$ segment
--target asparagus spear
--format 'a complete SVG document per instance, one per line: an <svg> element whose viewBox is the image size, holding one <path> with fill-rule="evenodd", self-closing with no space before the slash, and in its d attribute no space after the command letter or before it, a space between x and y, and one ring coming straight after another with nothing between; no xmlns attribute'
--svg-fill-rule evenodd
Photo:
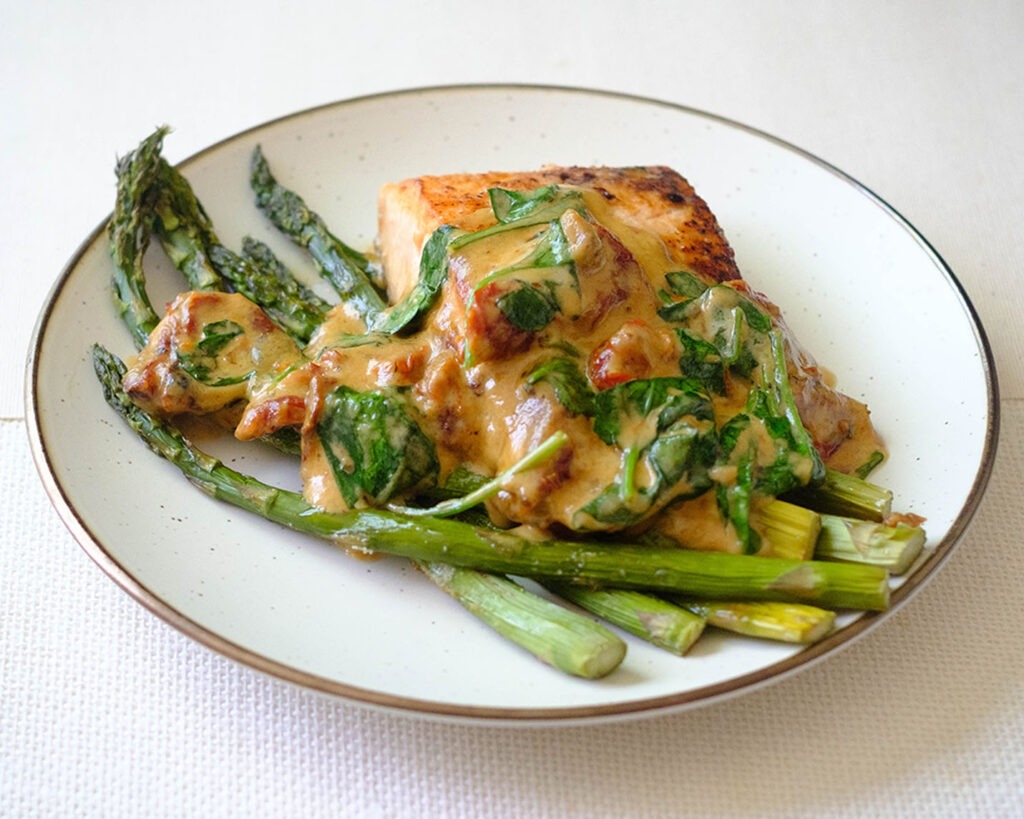
<svg viewBox="0 0 1024 819"><path fill-rule="evenodd" d="M672 598L693 613L705 618L710 625L744 635L787 642L804 644L813 643L825 636L832 628L836 616L834 612L811 605L769 601L747 602L696 601Z"/></svg>
<svg viewBox="0 0 1024 819"><path fill-rule="evenodd" d="M530 592L507 578L435 562L418 562L418 566L440 588L449 594L468 610L499 633L524 647L540 659L566 673L591 679L605 676L621 664L627 649L623 641L602 625Z"/></svg>
<svg viewBox="0 0 1024 819"><path fill-rule="evenodd" d="M253 262L250 258L239 255L220 245L213 245L210 249L210 259L217 269L231 284L234 289L259 305L274 323L301 344L307 343L325 318L329 306L322 302L312 301L302 292L300 283L293 279L289 282L280 281L276 274Z"/></svg>
<svg viewBox="0 0 1024 819"><path fill-rule="evenodd" d="M820 484L803 487L788 494L786 499L819 512L882 522L892 511L893 492L854 475L845 474L832 469L827 469L824 480Z"/></svg>
<svg viewBox="0 0 1024 819"><path fill-rule="evenodd" d="M752 515L758 529L770 545L770 557L805 560L813 558L821 527L821 516L815 512L785 501L775 499L758 507Z"/></svg>
<svg viewBox="0 0 1024 819"><path fill-rule="evenodd" d="M815 553L817 558L881 565L893 574L901 574L906 571L921 552L926 538L924 530L919 527L901 524L889 526L876 522L823 514L821 531Z"/></svg>
<svg viewBox="0 0 1024 819"><path fill-rule="evenodd" d="M308 311L313 322L319 316L321 322L332 308L331 304L318 296L315 292L300 281L274 253L268 245L252 237L245 236L242 245L242 255L258 268L272 275L276 281L276 288L271 280L261 284L267 291L253 287L249 298L265 308L264 302L275 302L282 297L278 294L282 292L294 303L294 312ZM308 339L315 327L311 327L304 334Z"/></svg>
<svg viewBox="0 0 1024 819"><path fill-rule="evenodd" d="M386 305L372 283L373 273L371 264L365 256L344 243L331 233L319 215L311 211L299 195L279 184L272 174L260 147L256 147L252 155L250 180L259 208L277 228L310 253L320 273L332 286L343 300L352 306L368 327L372 325L375 318L385 310Z"/></svg>
<svg viewBox="0 0 1024 819"><path fill-rule="evenodd" d="M155 188L155 207L158 218L155 227L165 251L177 269L183 274L191 290L225 290L224 279L209 257L211 248L220 244L211 221L185 178L161 158Z"/></svg>
<svg viewBox="0 0 1024 819"><path fill-rule="evenodd" d="M326 512L309 505L301 495L276 488L235 471L193 447L176 432L137 408L120 389L120 366L109 353L98 346L94 348L94 362L108 401L156 452L171 461L203 492L289 527L369 553L391 554L422 561L438 561L488 572L568 581L577 580L595 585L674 592L700 598L803 601L827 607L882 610L889 606L888 572L875 566L817 561L800 561L618 544L526 539L509 533L483 529L450 519L414 518L380 509L358 509L339 514Z"/></svg>
<svg viewBox="0 0 1024 819"><path fill-rule="evenodd" d="M543 585L551 592L568 600L630 633L677 655L683 655L696 641L703 632L706 620L699 614L655 596L636 591L616 589L596 589L544 580Z"/></svg>
<svg viewBox="0 0 1024 819"><path fill-rule="evenodd" d="M119 159L116 164L117 192L114 211L108 227L111 253L115 268L113 279L114 298L119 314L129 329L137 346L143 347L159 319L148 298L143 265L143 259L150 242L156 218L153 199L153 184L160 169L162 141L170 129L165 126L158 129L132 152Z"/></svg>

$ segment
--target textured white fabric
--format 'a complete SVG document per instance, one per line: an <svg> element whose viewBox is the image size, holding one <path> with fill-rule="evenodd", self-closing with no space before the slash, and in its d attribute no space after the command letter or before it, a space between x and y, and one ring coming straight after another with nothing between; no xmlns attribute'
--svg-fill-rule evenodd
<svg viewBox="0 0 1024 819"><path fill-rule="evenodd" d="M0 691L0 816L299 815L303 816L700 816L759 817L1018 816L1024 800L1024 642L1020 638L1023 508L1019 501L1024 467L1024 401L1004 404L1006 436L988 496L962 545L932 582L887 623L834 658L762 690L696 711L640 721L589 727L499 728L444 724L369 710L305 691L259 674L200 647L152 616L109 581L65 532L35 477L21 421L0 424L0 481L6 497L0 595Z"/></svg>
<svg viewBox="0 0 1024 819"><path fill-rule="evenodd" d="M3 298L0 309L0 638L0 816L254 816L1016 817L1024 815L1024 642L1021 638L1024 510L1024 337L1021 333L1024 201L1024 6L1016 0L993 2L655 2L644 4L535 0L487 7L467 2L347 4L55 2L7 8L0 36L0 155ZM685 714L591 727L508 729L438 723L368 710L295 688L235 664L195 644L144 610L104 576L73 541L50 506L31 463L23 418L22 375L32 321L65 261L111 208L111 161L158 122L174 125L173 159L269 118L343 97L417 85L485 81L532 82L616 89L690 105L746 122L804 147L862 180L914 223L950 264L980 313L995 350L1002 386L1003 436L988 496L961 546L931 584L891 620L834 658L757 692Z"/></svg>

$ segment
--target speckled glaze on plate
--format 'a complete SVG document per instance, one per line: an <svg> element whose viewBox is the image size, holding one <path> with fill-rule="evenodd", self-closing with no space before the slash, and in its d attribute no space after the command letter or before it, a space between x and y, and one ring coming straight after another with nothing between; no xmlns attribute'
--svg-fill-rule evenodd
<svg viewBox="0 0 1024 819"><path fill-rule="evenodd" d="M949 268L907 221L862 185L818 158L749 127L684 107L601 91L520 86L462 86L411 90L349 100L287 116L222 141L181 163L227 245L237 246L245 232L264 238L315 281L303 258L270 228L255 209L247 183L248 154L259 142L282 182L299 191L351 245L369 246L375 234L377 189L386 181L428 173L531 169L543 164L670 165L687 177L719 217L746 279L778 303L796 334L849 393L867 402L891 449L891 459L873 478L895 490L898 508L927 516L927 553L895 587L889 613L840 618L840 629L807 650L708 632L687 658L677 658L629 637L628 659L613 675L594 683L565 677L495 636L401 560L357 561L314 539L299 536L205 497L142 445L105 404L90 365L89 346L98 341L123 357L134 350L114 311L108 286L112 271L103 224L85 240L56 283L38 322L29 357L26 388L31 443L40 474L59 514L90 557L139 602L192 638L242 663L305 687L403 713L502 724L559 724L651 715L706 704L756 688L826 658L871 629L919 590L951 553L980 501L994 458L998 426L998 395L990 349L972 306ZM202 445L239 469L291 488L299 486L294 464L262 447L217 440ZM182 285L159 253L151 254L151 300L160 305Z"/></svg>

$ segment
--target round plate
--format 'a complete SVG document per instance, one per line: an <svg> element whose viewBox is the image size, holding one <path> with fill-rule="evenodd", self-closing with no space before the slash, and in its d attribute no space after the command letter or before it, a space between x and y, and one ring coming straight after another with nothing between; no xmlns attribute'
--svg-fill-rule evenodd
<svg viewBox="0 0 1024 819"><path fill-rule="evenodd" d="M747 691L832 655L902 605L946 560L979 503L993 460L997 434L997 390L990 350L973 309L950 270L921 236L887 204L843 173L797 148L737 123L679 106L610 93L546 87L470 86L414 90L349 100L288 116L222 141L181 164L227 245L237 247L246 232L263 238L315 281L307 262L257 213L247 182L248 155L259 142L281 182L299 191L340 237L359 248L371 245L376 229L376 194L382 183L420 174L534 169L543 164L670 165L687 177L713 209L731 242L746 280L778 302L795 334L838 379L840 389L868 403L892 455L872 479L895 490L897 508L926 516L929 539L925 555L895 587L890 612L841 619L839 629L815 647L800 648L709 632L684 659L629 638L628 658L615 673L597 682L566 677L494 635L402 560L358 561L317 540L292 533L199 494L172 466L152 455L105 404L91 368L89 346L98 341L123 357L134 350L112 304L105 224L87 238L58 280L39 320L30 353L26 390L34 457L57 511L88 554L138 601L194 639L242 663L301 685L366 704L439 717L526 723L573 722L656 713L698 705ZM202 444L239 469L297 489L295 465L261 447L217 441ZM181 280L157 250L149 256L150 295L158 305L182 288Z"/></svg>

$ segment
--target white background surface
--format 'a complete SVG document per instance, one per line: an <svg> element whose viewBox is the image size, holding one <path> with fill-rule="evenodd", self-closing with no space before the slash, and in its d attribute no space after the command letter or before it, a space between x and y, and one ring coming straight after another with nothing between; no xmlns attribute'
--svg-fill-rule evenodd
<svg viewBox="0 0 1024 819"><path fill-rule="evenodd" d="M1015 2L947 3L604 3L383 3L372 9L315 3L25 3L5 11L0 40L0 179L3 354L0 358L0 578L0 815L697 816L1015 816L1024 813L1024 645L1020 637L1024 456L1024 374L1021 333L1024 204L1024 7ZM23 369L31 328L48 290L77 245L111 210L113 160L161 122L176 128L167 153L173 161L257 122L336 99L412 86L489 81L600 87L668 100L737 119L799 145L845 170L892 204L928 238L961 280L992 340L1002 387L1003 439L988 497L958 552L934 581L892 620L837 657L759 692L690 713L598 727L518 730L439 724L369 711L272 681L196 646L135 604L90 562L53 514L31 465L23 417Z"/></svg>

